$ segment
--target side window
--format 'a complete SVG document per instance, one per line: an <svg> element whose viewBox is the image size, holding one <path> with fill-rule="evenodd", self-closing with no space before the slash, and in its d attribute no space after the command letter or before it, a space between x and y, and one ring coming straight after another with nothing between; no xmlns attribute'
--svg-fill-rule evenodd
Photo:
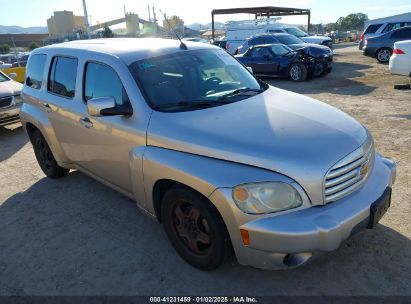
<svg viewBox="0 0 411 304"><path fill-rule="evenodd" d="M264 37L256 37L258 38L254 38L249 41L248 45L257 45L264 44Z"/></svg>
<svg viewBox="0 0 411 304"><path fill-rule="evenodd" d="M254 58L261 58L265 56L272 57L272 55L269 50L265 47L257 47L252 50L251 57Z"/></svg>
<svg viewBox="0 0 411 304"><path fill-rule="evenodd" d="M26 78L26 82L25 80L26 85L30 87L35 89L39 89L41 88L44 69L45 66L46 56L45 54L35 54L30 58L28 68L27 66Z"/></svg>
<svg viewBox="0 0 411 304"><path fill-rule="evenodd" d="M373 25L369 25L365 31L365 35L366 34L376 33L378 29L383 25L381 24L371 24Z"/></svg>
<svg viewBox="0 0 411 304"><path fill-rule="evenodd" d="M110 67L103 64L91 62L86 65L85 79L84 82L84 99L87 101L92 98L105 97L114 97L117 105L120 105L128 101L128 98L124 88L116 72Z"/></svg>
<svg viewBox="0 0 411 304"><path fill-rule="evenodd" d="M52 61L51 67L49 75L48 88L49 91L58 95L70 98L73 98L75 94L75 90L77 71L78 60L74 58L64 57L54 57Z"/></svg>
<svg viewBox="0 0 411 304"><path fill-rule="evenodd" d="M276 39L273 37L265 37L264 42L264 44L271 44L276 42Z"/></svg>
<svg viewBox="0 0 411 304"><path fill-rule="evenodd" d="M383 33L389 32L390 31L401 27L401 23L397 22L399 23L391 23L387 24L387 25L382 32Z"/></svg>

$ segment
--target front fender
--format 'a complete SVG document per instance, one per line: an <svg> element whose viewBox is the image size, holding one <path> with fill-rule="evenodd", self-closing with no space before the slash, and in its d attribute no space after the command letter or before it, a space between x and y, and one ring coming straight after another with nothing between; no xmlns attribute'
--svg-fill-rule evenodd
<svg viewBox="0 0 411 304"><path fill-rule="evenodd" d="M65 155L57 139L56 135L52 126L46 114L37 107L31 104L27 103L23 103L19 113L21 122L27 133L27 124L29 123L35 126L42 134L46 140L52 152L54 157L59 165L66 168L70 168L70 161Z"/></svg>
<svg viewBox="0 0 411 304"><path fill-rule="evenodd" d="M140 148L133 151L136 155L131 158L134 163L131 167L138 168L142 168L143 174L142 178L136 177L134 183L134 192L138 194L137 202L142 199L142 193L144 193L145 200L143 208L151 214L155 214L153 198L153 189L157 181L164 179L176 181L194 189L206 197L210 197L216 188L231 188L242 183L271 181L275 180L290 181L290 179L282 175L266 170L242 164L172 150L150 146L145 148L143 152ZM144 191L137 183L144 183ZM220 211L222 206L215 206Z"/></svg>

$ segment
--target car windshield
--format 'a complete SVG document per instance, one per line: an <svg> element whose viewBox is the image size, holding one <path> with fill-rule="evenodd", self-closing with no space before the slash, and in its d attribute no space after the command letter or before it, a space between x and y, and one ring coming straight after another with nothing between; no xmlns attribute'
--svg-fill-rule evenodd
<svg viewBox="0 0 411 304"><path fill-rule="evenodd" d="M0 82L8 81L9 79L0 72Z"/></svg>
<svg viewBox="0 0 411 304"><path fill-rule="evenodd" d="M285 45L279 44L275 44L277 45L273 45L270 47L272 52L276 55L285 55L293 52L293 50Z"/></svg>
<svg viewBox="0 0 411 304"><path fill-rule="evenodd" d="M296 36L297 37L304 37L308 36L308 34L298 28L294 28L294 27L292 28L285 28L285 31L292 35Z"/></svg>
<svg viewBox="0 0 411 304"><path fill-rule="evenodd" d="M238 101L260 93L267 88L266 84L256 79L250 72L233 57L223 50L198 50L194 51L185 51L174 54L136 61L129 66L132 74L151 107L156 110L163 111L185 111L216 106Z"/></svg>
<svg viewBox="0 0 411 304"><path fill-rule="evenodd" d="M275 37L282 43L287 45L298 44L302 44L305 42L299 38L296 37L292 35L288 35L287 34L283 35L279 35Z"/></svg>

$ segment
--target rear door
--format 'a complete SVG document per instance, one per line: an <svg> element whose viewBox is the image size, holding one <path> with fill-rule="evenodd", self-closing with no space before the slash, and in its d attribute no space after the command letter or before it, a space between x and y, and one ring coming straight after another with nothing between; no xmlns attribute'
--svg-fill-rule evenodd
<svg viewBox="0 0 411 304"><path fill-rule="evenodd" d="M61 145L67 157L74 163L86 172L100 179L116 186L121 190L131 193L132 189L129 161L130 152L136 147L145 146L146 140L145 134L146 123L142 132L138 132L137 124L134 116L111 116L91 117L87 110L87 101L92 98L101 97L114 97L117 104L129 102L128 95L116 71L106 64L99 62L85 62L74 57L56 56L52 59L48 80L48 102L50 106L52 124Z"/></svg>
<svg viewBox="0 0 411 304"><path fill-rule="evenodd" d="M390 39L391 44L391 48L393 48L393 46L394 42L406 40L410 40L411 38L411 27L405 27L397 30L392 33Z"/></svg>

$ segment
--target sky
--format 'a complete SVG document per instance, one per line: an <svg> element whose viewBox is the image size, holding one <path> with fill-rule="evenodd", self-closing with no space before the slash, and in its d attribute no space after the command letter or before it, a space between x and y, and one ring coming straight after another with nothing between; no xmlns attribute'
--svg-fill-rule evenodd
<svg viewBox="0 0 411 304"><path fill-rule="evenodd" d="M157 19L162 19L158 9L162 10L168 16L177 15L183 19L186 25L197 23L205 24L211 22L211 9L259 6L268 6L289 7L311 9L312 23L324 23L335 22L339 17L354 13L361 12L366 14L372 19L403 13L411 12L411 0L319 0L201 0L191 0L187 1L179 0L114 0L110 1L102 0L86 0L89 17L91 24L101 23L123 17L125 7L127 12L133 12L139 14L140 18L148 19L148 5L154 6L157 12ZM47 26L46 20L56 11L63 10L73 11L75 15L83 15L82 0L0 0L1 25L16 25L24 27L37 26ZM222 15L216 17L216 21L242 20L253 19L253 15ZM284 17L281 21L285 23L307 24L307 16Z"/></svg>

